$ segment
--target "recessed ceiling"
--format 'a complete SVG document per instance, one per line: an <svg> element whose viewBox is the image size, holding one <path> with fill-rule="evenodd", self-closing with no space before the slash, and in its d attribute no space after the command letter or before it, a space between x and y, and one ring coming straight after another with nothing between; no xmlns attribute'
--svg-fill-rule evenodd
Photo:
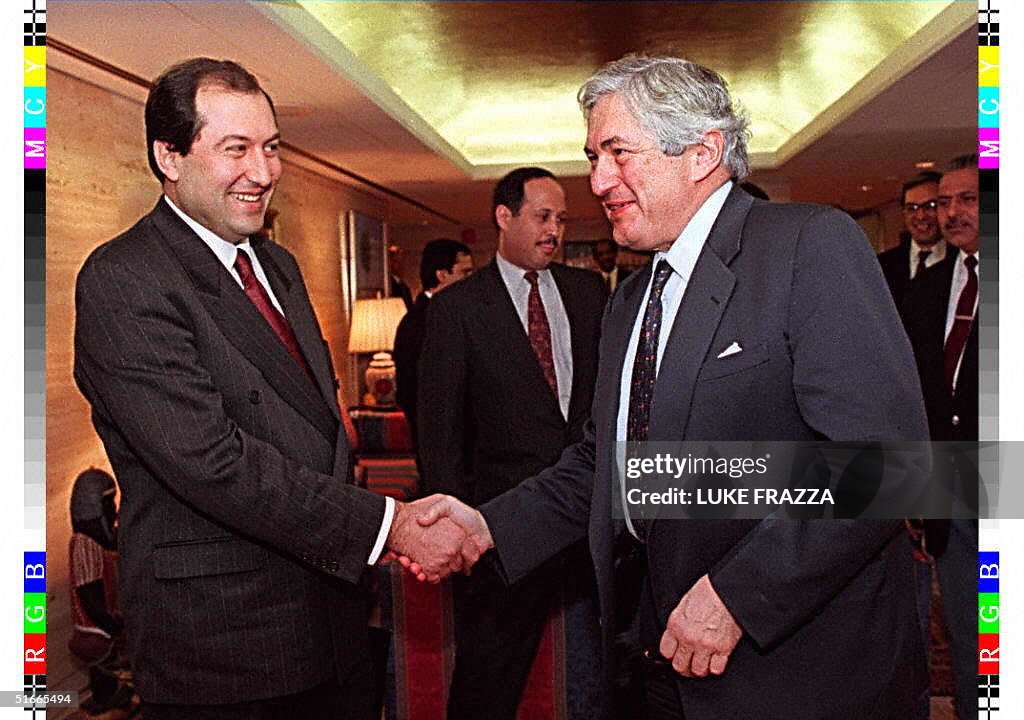
<svg viewBox="0 0 1024 720"><path fill-rule="evenodd" d="M811 119L773 152L754 154L754 178L777 198L823 202L860 210L891 201L918 160L933 159L940 165L977 144L977 29L972 3L922 2L737 2L637 3L626 2L442 3L386 2L368 10L385 13L368 25L381 45L398 53L396 65L413 69L432 66L437 77L481 77L474 64L506 83L506 95L490 97L499 115L515 116L531 92L511 89L516 78L563 77L562 64L579 68L563 92L571 114L572 153L580 153L585 131L573 98L578 85L596 66L629 52L678 52L723 72L736 85L743 70L759 92L771 96L769 105L801 107L827 79L845 69L824 50L803 80L789 80L785 89L758 78L781 77L803 54L805 25L824 27L842 18L845 38L891 38L891 31L866 30L871 12L909 7L932 12L932 17L872 68L844 94ZM433 210L398 200L390 203L389 221L394 224L436 223L453 217L459 225L489 224L492 181L509 166L472 163L444 137L369 65L332 34L305 8L293 2L79 2L63 0L48 9L49 67L143 103L146 89L59 50L56 41L145 79L153 79L170 64L198 54L235 59L253 71L284 111L279 118L283 136L292 146L411 198ZM538 162L556 173L566 187L573 219L597 219L603 213L589 193L586 162ZM415 54L397 52L414 18L433 7L437 47ZM467 107L476 93L451 80L432 83L433 105L442 108ZM753 112L753 100L734 87L738 98ZM53 98L51 112L66 110L60 98ZM559 8L573 20L570 27L560 21ZM582 61L583 47L595 54ZM337 9L354 3L329 3Z"/></svg>
<svg viewBox="0 0 1024 720"><path fill-rule="evenodd" d="M544 164L568 172L582 172L583 123L574 99L578 87L596 67L629 51L683 56L720 71L751 116L753 166L770 168L793 154L801 134L811 130L844 99L854 95L858 105L873 88L866 80L879 71L891 83L894 71L910 69L951 39L950 30L974 15L968 3L933 0L913 2L545 2L327 2L300 0L289 6L269 6L280 22L313 47L407 126L425 131L419 137L475 177L493 177L518 164Z"/></svg>

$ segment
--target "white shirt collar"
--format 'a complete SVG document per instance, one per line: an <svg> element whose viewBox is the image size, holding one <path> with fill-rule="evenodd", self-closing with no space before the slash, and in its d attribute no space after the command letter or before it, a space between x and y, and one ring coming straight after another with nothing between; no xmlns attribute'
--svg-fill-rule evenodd
<svg viewBox="0 0 1024 720"><path fill-rule="evenodd" d="M255 257L248 239L238 244L232 243L224 239L186 214L171 201L169 197L164 194L163 198L171 208L200 238L214 253L225 267L230 270L233 268L237 254L238 249L245 248L251 260Z"/></svg>
<svg viewBox="0 0 1024 720"><path fill-rule="evenodd" d="M523 277L528 270L518 266L503 258L500 254L496 252L495 257L498 268L503 280L508 288L516 288L525 282ZM546 268L543 270L538 271L539 283L545 283L550 276L550 270Z"/></svg>
<svg viewBox="0 0 1024 720"><path fill-rule="evenodd" d="M667 260L671 267L687 283L701 250L734 184L729 180L713 192L704 202L684 228L667 252L657 252L654 261L654 267L662 259Z"/></svg>

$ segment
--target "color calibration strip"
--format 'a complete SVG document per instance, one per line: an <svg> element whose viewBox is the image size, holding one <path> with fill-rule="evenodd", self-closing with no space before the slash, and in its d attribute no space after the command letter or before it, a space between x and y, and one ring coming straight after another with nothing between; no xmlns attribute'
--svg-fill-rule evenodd
<svg viewBox="0 0 1024 720"><path fill-rule="evenodd" d="M25 502L24 605L23 627L24 673L23 684L25 695L35 695L46 689L46 571L45 544L45 393L44 318L45 243L46 92L46 0L22 0L24 36L23 59L24 85L24 180L25 192L24 297L25 325L24 330ZM25 710L33 716L45 717L43 706L26 706Z"/></svg>
<svg viewBox="0 0 1024 720"><path fill-rule="evenodd" d="M980 348L979 403L980 439L998 440L998 297L999 293L998 192L1000 145L999 131L1000 87L1000 47L999 0L978 0L978 128L979 182L979 234L986 269L982 276L978 315ZM1000 572L998 520L979 520L978 596L978 719L985 720L999 716L1000 706L1000 606L999 583Z"/></svg>

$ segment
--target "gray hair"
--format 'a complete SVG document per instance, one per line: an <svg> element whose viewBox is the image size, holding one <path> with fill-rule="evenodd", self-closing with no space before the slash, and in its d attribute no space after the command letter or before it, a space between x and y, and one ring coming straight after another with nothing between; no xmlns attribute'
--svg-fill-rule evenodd
<svg viewBox="0 0 1024 720"><path fill-rule="evenodd" d="M717 129L722 133L725 141L723 164L728 167L734 179L741 179L750 173L747 143L749 134L747 114L731 100L726 81L716 72L693 62L673 57L655 57L631 54L599 68L580 88L577 98L585 118L589 119L590 112L602 97L609 94L619 94L634 117L657 138L662 151L667 155L680 156L687 146L699 142L707 131Z"/></svg>
<svg viewBox="0 0 1024 720"><path fill-rule="evenodd" d="M978 169L978 160L979 156L976 152L955 157L947 164L946 170L947 172L966 169Z"/></svg>

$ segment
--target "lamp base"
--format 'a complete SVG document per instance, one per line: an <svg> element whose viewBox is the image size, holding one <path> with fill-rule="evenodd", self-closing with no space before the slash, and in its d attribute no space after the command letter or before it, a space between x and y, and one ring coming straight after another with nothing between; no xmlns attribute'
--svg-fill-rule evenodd
<svg viewBox="0 0 1024 720"><path fill-rule="evenodd" d="M381 406L395 406L396 400L395 365L389 352L378 352L373 355L365 374L365 379L369 397L373 398L373 404Z"/></svg>

